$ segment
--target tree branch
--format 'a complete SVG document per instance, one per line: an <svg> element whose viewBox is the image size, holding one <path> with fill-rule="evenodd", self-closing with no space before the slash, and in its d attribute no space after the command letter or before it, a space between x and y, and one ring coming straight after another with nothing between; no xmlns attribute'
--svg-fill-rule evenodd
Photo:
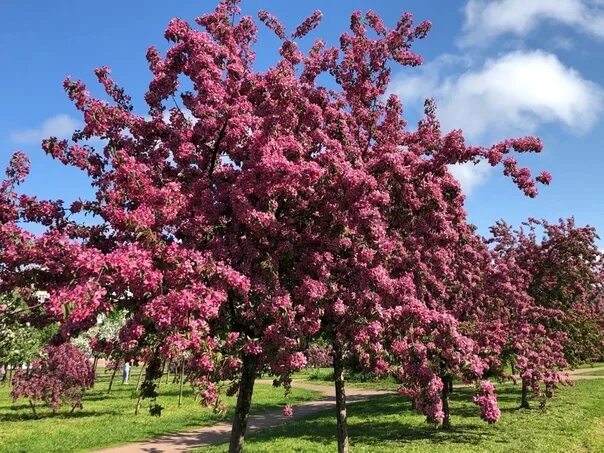
<svg viewBox="0 0 604 453"><path fill-rule="evenodd" d="M220 131L215 143L212 151L212 155L210 163L208 170L208 176L211 177L215 168L219 149L221 142L224 138L229 118L227 117Z"/></svg>

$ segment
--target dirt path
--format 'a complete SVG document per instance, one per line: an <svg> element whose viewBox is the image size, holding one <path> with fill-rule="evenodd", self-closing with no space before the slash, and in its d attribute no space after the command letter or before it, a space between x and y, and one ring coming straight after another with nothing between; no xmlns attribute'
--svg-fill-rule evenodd
<svg viewBox="0 0 604 453"><path fill-rule="evenodd" d="M97 453L162 453L183 452L202 447L229 441L229 438L232 424L225 422L187 432L164 436L148 441L130 444L98 451ZM294 417L284 417L280 411L272 411L267 413L250 416L248 424L248 433L279 425L293 419L300 419L323 410L335 408L335 391L333 386L316 384L294 380L292 384L295 387L319 392L325 396L317 400L301 403L293 407L294 411ZM349 385L346 389L348 403L363 401L374 396L395 393L390 391L356 388ZM594 367L574 370L569 373L571 380L604 379L604 375L590 375L589 373L603 371L604 367ZM257 384L273 384L268 380L258 380Z"/></svg>
<svg viewBox="0 0 604 453"><path fill-rule="evenodd" d="M570 375L571 380L587 380L600 379L604 379L604 374L598 375L591 375L590 373L596 372L600 373L600 372L604 371L604 366L596 366L598 367L576 369L569 372L569 377Z"/></svg>
<svg viewBox="0 0 604 453"><path fill-rule="evenodd" d="M228 441L231 429L231 423L221 423L200 428L193 431L160 437L155 439L139 443L134 443L98 451L97 453L140 453L181 452ZM300 419L323 410L335 408L335 391L333 386L312 384L294 380L293 386L298 388L321 392L324 396L318 400L306 402L293 406L294 416L290 417L283 416L280 410L249 416L248 433L279 425L293 419ZM347 395L347 402L352 403L365 400L370 397L394 393L390 391L386 391L348 387L346 391ZM257 384L272 384L272 381L259 380Z"/></svg>

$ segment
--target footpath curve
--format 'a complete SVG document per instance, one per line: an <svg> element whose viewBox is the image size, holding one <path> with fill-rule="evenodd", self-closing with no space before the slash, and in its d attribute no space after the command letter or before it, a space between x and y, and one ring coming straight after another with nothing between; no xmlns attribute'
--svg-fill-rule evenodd
<svg viewBox="0 0 604 453"><path fill-rule="evenodd" d="M231 430L231 423L225 422L199 428L192 431L163 436L147 441L100 450L96 453L164 453L183 452L228 441ZM317 400L300 403L293 406L293 417L285 417L280 410L253 415L249 417L247 433L250 433L282 424L288 421L303 418L320 411L335 408L335 391L332 385L320 385L294 380L291 386L322 393L323 397ZM366 400L371 397L395 393L391 391L355 388L351 386L346 388L347 403L353 403ZM258 380L257 384L272 384L272 381L264 380Z"/></svg>
<svg viewBox="0 0 604 453"><path fill-rule="evenodd" d="M97 453L173 453L182 452L229 441L231 425L228 421L200 428L192 431L163 436L147 441L129 444L97 451ZM323 397L317 400L305 402L293 406L294 416L290 417L284 416L280 410L253 415L249 417L247 434L279 425L291 420L301 419L317 412L335 408L335 391L333 385L312 384L304 381L294 380L291 386L321 393ZM394 391L357 388L347 385L346 392L347 403L353 403L366 400L369 398L381 395L394 394ZM593 367L573 370L569 372L570 380L581 380L604 379L604 375L590 375L589 373L604 371L604 367ZM273 384L268 380L258 380L257 384Z"/></svg>

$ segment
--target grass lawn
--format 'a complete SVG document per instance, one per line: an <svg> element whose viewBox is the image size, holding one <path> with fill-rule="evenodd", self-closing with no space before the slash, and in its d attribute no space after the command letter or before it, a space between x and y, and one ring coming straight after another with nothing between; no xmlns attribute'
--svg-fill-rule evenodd
<svg viewBox="0 0 604 453"><path fill-rule="evenodd" d="M396 390L399 386L393 377L388 377L377 380L369 373L359 373L351 374L347 373L345 377L346 381L346 385L359 388L370 388L382 390ZM293 378L303 380L313 384L330 386L334 386L333 375L333 368L307 368L293 374Z"/></svg>
<svg viewBox="0 0 604 453"><path fill-rule="evenodd" d="M73 452L88 451L133 441L140 441L164 434L189 430L200 426L213 424L231 416L231 411L224 417L216 416L211 410L202 408L193 400L190 386L185 385L183 405L178 407L178 384L160 384L158 403L165 407L161 417L151 417L144 402L140 415L134 416L135 400L133 394L138 370L133 368L129 386L121 385L121 376L116 376L111 395L107 393L109 375L101 374L94 389L87 392L83 402L84 408L72 415L68 414L69 408L64 408L53 418L48 409L38 408L39 420L34 417L26 400L18 400L13 406L9 395L10 389L5 386L0 387L0 452L25 452L29 453L44 452ZM257 413L281 407L285 402L283 389L265 385L256 385L251 412ZM310 391L294 389L290 397L291 402L316 399L318 394ZM234 399L228 398L229 407L234 407Z"/></svg>
<svg viewBox="0 0 604 453"><path fill-rule="evenodd" d="M349 405L349 420L352 452L410 452L451 453L468 452L535 453L604 452L604 381L580 381L575 386L561 389L545 411L537 408L530 410L518 410L520 387L509 384L498 386L498 394L502 415L500 422L494 425L488 425L479 419L478 409L471 401L472 389L456 389L452 397L452 422L454 427L447 432L425 424L424 417L411 410L409 402L398 396L385 396ZM336 431L334 411L326 411L300 421L296 421L252 435L246 442L246 452L268 453L275 452L332 452L337 450L335 439ZM226 444L202 451L215 453L226 451Z"/></svg>
<svg viewBox="0 0 604 453"><path fill-rule="evenodd" d="M596 362L592 363L584 364L578 366L577 368L582 369L587 368L604 367L604 362Z"/></svg>

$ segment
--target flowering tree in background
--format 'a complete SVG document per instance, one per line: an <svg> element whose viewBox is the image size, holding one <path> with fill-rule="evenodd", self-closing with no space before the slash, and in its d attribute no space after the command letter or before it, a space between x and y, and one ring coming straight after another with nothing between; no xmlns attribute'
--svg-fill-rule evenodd
<svg viewBox="0 0 604 453"><path fill-rule="evenodd" d="M72 407L72 412L77 408L82 408L82 398L86 389L91 388L94 384L94 375L89 358L73 345L66 343L59 346L47 346L42 352L42 357L34 361L30 370L18 370L13 378L11 395L14 402L19 398L28 398L32 409L35 413L34 401L42 401L51 408L54 414L61 405L68 401Z"/></svg>
<svg viewBox="0 0 604 453"><path fill-rule="evenodd" d="M556 383L568 381L563 371L569 366L600 358L604 351L603 335L602 256L595 242L597 235L592 227L577 227L573 219L561 220L557 223L529 219L521 229L515 231L502 221L492 227L494 251L505 259L507 273L517 281L515 299L524 292L525 300L516 304L516 309L512 312L507 351L522 380L523 385L521 407L528 407L528 394L531 389L538 396L552 397ZM545 392L541 387L541 383L545 384ZM542 239L538 235L540 230L543 234Z"/></svg>
<svg viewBox="0 0 604 453"><path fill-rule="evenodd" d="M32 325L28 319L29 311L23 301L16 297L6 296L0 300L0 365L11 366L11 370L26 364L30 364L38 355L39 351L51 337L54 332L55 326L50 326L44 329L39 329Z"/></svg>
<svg viewBox="0 0 604 453"><path fill-rule="evenodd" d="M307 359L307 365L314 368L318 368L331 367L333 364L333 352L330 346L323 346L319 344L311 344L306 353Z"/></svg>

